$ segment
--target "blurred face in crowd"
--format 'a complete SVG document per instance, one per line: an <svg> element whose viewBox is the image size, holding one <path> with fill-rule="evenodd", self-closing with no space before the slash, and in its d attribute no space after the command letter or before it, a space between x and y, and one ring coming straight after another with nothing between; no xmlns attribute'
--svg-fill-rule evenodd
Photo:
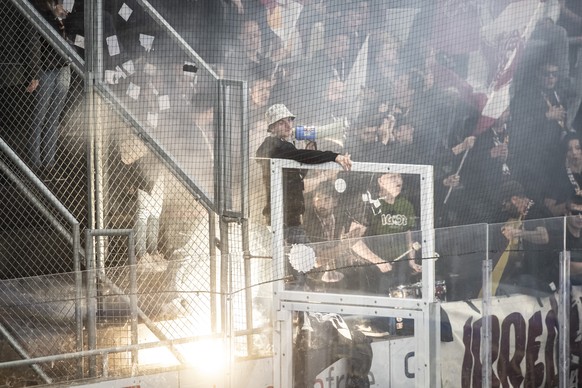
<svg viewBox="0 0 582 388"><path fill-rule="evenodd" d="M414 136L414 127L410 124L402 124L395 128L394 133L394 138L396 142L403 144L412 144Z"/></svg>
<svg viewBox="0 0 582 388"><path fill-rule="evenodd" d="M558 66L554 65L546 65L542 67L541 72L542 86L546 89L554 89L558 80Z"/></svg>
<svg viewBox="0 0 582 388"><path fill-rule="evenodd" d="M389 199L394 199L401 193L403 181L401 175L396 173L388 173L383 175L378 179L378 183L380 188L380 196Z"/></svg>
<svg viewBox="0 0 582 388"><path fill-rule="evenodd" d="M267 79L260 79L252 83L250 93L251 101L255 107L265 107L268 103L270 96L272 86L272 82Z"/></svg>
<svg viewBox="0 0 582 388"><path fill-rule="evenodd" d="M274 135L283 139L288 139L291 137L292 133L293 118L284 118L278 121L271 125L271 131Z"/></svg>
<svg viewBox="0 0 582 388"><path fill-rule="evenodd" d="M313 205L316 212L320 217L324 218L328 217L332 215L336 204L336 201L334 197L328 193L322 192L317 192L313 199Z"/></svg>
<svg viewBox="0 0 582 388"><path fill-rule="evenodd" d="M243 26L240 38L243 44L247 51L256 52L261 50L261 32L258 23L255 21L246 21Z"/></svg>
<svg viewBox="0 0 582 388"><path fill-rule="evenodd" d="M578 167L582 166L582 148L579 139L573 139L568 142L567 152L566 155L566 159L568 166L573 167Z"/></svg>

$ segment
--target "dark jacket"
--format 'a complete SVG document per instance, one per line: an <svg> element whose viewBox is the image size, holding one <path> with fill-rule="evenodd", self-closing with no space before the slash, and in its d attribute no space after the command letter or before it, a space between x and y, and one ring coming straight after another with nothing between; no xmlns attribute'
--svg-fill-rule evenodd
<svg viewBox="0 0 582 388"><path fill-rule="evenodd" d="M297 149L292 143L273 136L268 136L259 147L256 154L257 158L267 158L288 159L307 164L317 164L335 161L338 153L327 151ZM305 203L303 195L304 186L303 181L306 171L295 169L290 169L285 171L283 176L284 192L284 208L285 215L284 221L287 226L297 226L301 224L301 216L305 210ZM271 189L270 166L267 160L258 161L261 165L265 187L267 191L267 203L263 211L263 215L265 215L270 223L270 216L271 200L270 195Z"/></svg>

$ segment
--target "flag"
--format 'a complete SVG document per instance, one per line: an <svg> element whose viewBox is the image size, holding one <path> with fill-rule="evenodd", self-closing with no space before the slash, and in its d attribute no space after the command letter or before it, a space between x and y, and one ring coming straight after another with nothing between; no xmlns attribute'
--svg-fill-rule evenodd
<svg viewBox="0 0 582 388"><path fill-rule="evenodd" d="M543 1L535 2L528 0L510 3L499 16L491 23L481 28L483 43L491 49L490 61L496 64L497 69L488 89L486 101L482 110L482 115L474 134L480 134L492 125L495 120L509 107L510 99L510 90L516 67L535 26L546 14L547 3Z"/></svg>
<svg viewBox="0 0 582 388"><path fill-rule="evenodd" d="M362 91L366 85L368 62L368 46L369 36L367 36L359 51L355 61L346 80L346 84L345 95L349 100L346 105L347 111L346 110L347 116L353 118L358 116L362 107Z"/></svg>

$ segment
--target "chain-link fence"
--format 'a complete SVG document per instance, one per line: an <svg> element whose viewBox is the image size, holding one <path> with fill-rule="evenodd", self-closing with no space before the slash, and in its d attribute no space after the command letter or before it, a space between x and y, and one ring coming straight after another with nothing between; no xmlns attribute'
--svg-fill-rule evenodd
<svg viewBox="0 0 582 388"><path fill-rule="evenodd" d="M230 83L222 87L223 104L219 106L217 77L148 4L105 4L98 14L104 16L94 34L103 47L85 39L85 7L78 1L64 18L57 18L46 2L9 3L3 8L2 55L2 138L6 142L2 156L3 225L2 276L6 280L2 300L9 301L2 324L7 340L4 345L23 358L54 357L51 361L34 366L36 373L23 375L31 381L53 382L91 376L125 376L137 372L137 351L110 351L117 348L155 341L169 341L220 336L228 326L224 275L227 260L219 252L228 247L229 232L221 242L215 210L221 209L239 217L243 214L242 153L244 94L238 82ZM86 46L95 57L102 58L103 67L95 84L86 84L83 63ZM215 156L217 141L228 144L233 153L219 153L222 160L240 167L236 173L225 167L217 174ZM135 245L131 247L138 265L131 266L127 236L100 234L99 230L134 230ZM78 351L93 351L92 356L77 357L77 361L61 361L61 355ZM168 362L185 365L184 351L172 351ZM239 135L218 139L218 123ZM215 194L215 175L228 182L219 192ZM5 368L6 382L20 379ZM70 272L90 267L93 259L96 272ZM78 323L84 320L94 323L92 331ZM94 247L85 258L84 244ZM82 232L87 228L97 231L89 236ZM140 327L127 324L139 320Z"/></svg>
<svg viewBox="0 0 582 388"><path fill-rule="evenodd" d="M2 74L1 113L2 149L0 166L2 181L2 240L1 267L3 311L2 318L4 362L16 358L33 358L82 350L83 292L81 271L82 253L79 231L89 223L86 126L85 117L85 81L79 66L79 56L73 51L64 54L61 45L68 46L64 39L39 12L27 18L25 13L29 4L7 2L2 9L2 58L0 67ZM82 369L80 360L35 365L30 373L21 369L5 369L2 374L2 383L20 385L25 381L47 382L77 377ZM48 42L55 39L63 39L52 47Z"/></svg>
<svg viewBox="0 0 582 388"><path fill-rule="evenodd" d="M279 157L263 147L274 139L283 138L295 149L317 149L348 154L357 162L433 165L435 191L420 193L418 181L403 179L401 197L410 201L409 220L420 217L418 204L434 200L434 226L492 223L513 216L505 188L542 206L554 216L565 214L567 196L580 190L574 146L562 147L561 140L580 131L580 83L579 48L572 39L578 33L566 16L570 2L459 2L309 1L265 2L261 1L97 0L58 1L10 0L0 9L0 107L0 190L3 206L0 221L0 327L9 356L41 359L31 371L3 369L6 383L67 381L83 377L129 376L148 369L145 347L165 352L164 365L186 366L194 339L231 339L228 350L233 356L256 357L273 355L273 284L298 275L287 265L273 266L269 184L272 171L264 158ZM384 194L372 175L358 181L327 171L297 172L296 179L282 191L300 194L294 226L303 226L307 216L324 230L314 233L324 242L346 225L369 226ZM317 183L334 181L333 193L351 201L338 206L338 219L322 218L315 207ZM451 292L464 289L455 262L446 277ZM447 230L447 247L453 257L462 245L461 238ZM325 291L332 288L326 280L335 269L320 268L317 282ZM269 105L285 103L284 114L264 115ZM353 259L344 270L379 264ZM286 118L289 136L274 125ZM379 218L386 223L402 223L403 218ZM503 184L517 180L521 186ZM345 255L356 257L351 247ZM327 153L330 162L338 155Z"/></svg>

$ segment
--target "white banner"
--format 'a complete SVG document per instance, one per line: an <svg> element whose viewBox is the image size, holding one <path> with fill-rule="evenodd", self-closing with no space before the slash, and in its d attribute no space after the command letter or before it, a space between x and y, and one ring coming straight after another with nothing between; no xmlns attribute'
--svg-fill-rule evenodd
<svg viewBox="0 0 582 388"><path fill-rule="evenodd" d="M491 345L492 369L492 386L515 387L530 387L553 386L558 380L558 334L557 301L555 296L540 299L524 295L517 295L509 297L494 298L491 305L492 313L491 321L492 331ZM443 303L442 307L448 315L452 330L453 342L441 342L441 354L443 387L482 387L481 332L483 321L482 316L465 302ZM481 309L481 301L474 301L474 306Z"/></svg>

